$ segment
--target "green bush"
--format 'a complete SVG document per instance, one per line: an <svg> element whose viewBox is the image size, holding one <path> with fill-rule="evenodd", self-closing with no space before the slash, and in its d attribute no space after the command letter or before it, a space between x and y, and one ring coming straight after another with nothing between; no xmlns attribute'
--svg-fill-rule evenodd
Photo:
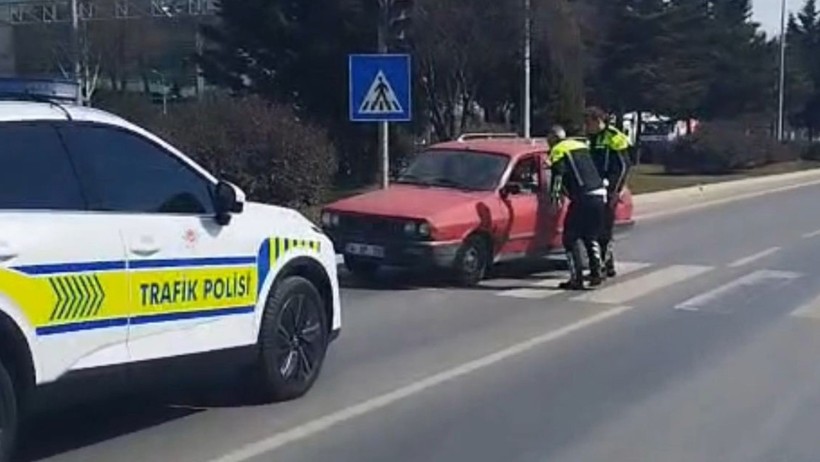
<svg viewBox="0 0 820 462"><path fill-rule="evenodd" d="M211 95L205 101L175 104L170 107L166 117L156 107L131 100L108 102L105 107L151 130L211 171L239 185L251 200L307 210L323 203L331 186L336 167L335 149L324 130L299 120L292 110L284 106L271 104L255 97L239 98Z"/></svg>
<svg viewBox="0 0 820 462"><path fill-rule="evenodd" d="M662 156L661 163L668 173L683 174L707 174L712 175L725 174L778 162L794 161L800 158L799 151L793 145L776 142L767 132L750 130L741 123L730 121L702 123L695 134L681 139L673 143L670 150Z"/></svg>
<svg viewBox="0 0 820 462"><path fill-rule="evenodd" d="M820 142L817 142L808 144L804 147L801 153L801 158L805 160L816 161L820 161Z"/></svg>

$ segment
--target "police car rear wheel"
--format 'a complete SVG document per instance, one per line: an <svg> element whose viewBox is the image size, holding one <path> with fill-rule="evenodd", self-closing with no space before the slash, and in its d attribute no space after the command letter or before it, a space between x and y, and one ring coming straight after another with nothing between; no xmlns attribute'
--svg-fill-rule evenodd
<svg viewBox="0 0 820 462"><path fill-rule="evenodd" d="M16 400L13 384L8 373L3 365L0 362L0 462L6 462L10 460L13 451L17 433L17 428L18 420Z"/></svg>
<svg viewBox="0 0 820 462"><path fill-rule="evenodd" d="M289 277L277 286L268 299L262 321L260 336L260 362L262 389L266 397L275 401L295 399L305 394L312 386L319 374L326 352L328 341L327 321L320 294L311 282L301 277Z"/></svg>

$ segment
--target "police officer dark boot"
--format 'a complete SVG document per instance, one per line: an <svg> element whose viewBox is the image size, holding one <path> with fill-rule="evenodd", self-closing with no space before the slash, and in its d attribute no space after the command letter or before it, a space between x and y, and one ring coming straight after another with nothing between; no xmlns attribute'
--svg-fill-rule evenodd
<svg viewBox="0 0 820 462"><path fill-rule="evenodd" d="M583 271L579 263L580 261L580 253L577 247L575 247L571 250L567 250L566 253L568 269L570 274L569 280L558 285L559 289L566 290L584 290L583 275Z"/></svg>
<svg viewBox="0 0 820 462"><path fill-rule="evenodd" d="M617 273L615 266L614 255L614 251L612 242L611 241L607 243L604 261L604 275L607 277L616 277Z"/></svg>
<svg viewBox="0 0 820 462"><path fill-rule="evenodd" d="M604 279L602 272L602 263L601 250L599 244L593 241L587 245L587 249L590 271L589 277L588 279L590 287L596 287L602 284Z"/></svg>

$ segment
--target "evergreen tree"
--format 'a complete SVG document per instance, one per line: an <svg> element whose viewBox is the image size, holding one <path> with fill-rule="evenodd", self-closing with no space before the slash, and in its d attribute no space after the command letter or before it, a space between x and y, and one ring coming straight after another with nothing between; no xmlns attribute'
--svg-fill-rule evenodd
<svg viewBox="0 0 820 462"><path fill-rule="evenodd" d="M752 9L750 0L724 0L715 3L712 12L712 24L710 28L712 40L709 56L711 67L709 89L704 100L703 115L710 118L732 118L739 115L765 112L773 107L774 98L772 79L774 72L775 55L772 48L767 42L765 36L751 20Z"/></svg>
<svg viewBox="0 0 820 462"><path fill-rule="evenodd" d="M796 17L790 17L787 41L790 45L792 59L787 70L797 76L796 81L803 84L799 93L790 95L790 107L794 108L791 119L793 124L808 129L811 138L820 132L820 13L815 0L807 0Z"/></svg>

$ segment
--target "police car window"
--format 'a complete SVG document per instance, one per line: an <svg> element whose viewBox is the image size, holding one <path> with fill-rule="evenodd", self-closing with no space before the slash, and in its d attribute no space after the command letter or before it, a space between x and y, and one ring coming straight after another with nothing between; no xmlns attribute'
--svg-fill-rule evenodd
<svg viewBox="0 0 820 462"><path fill-rule="evenodd" d="M89 206L91 210L148 213L192 214L200 215L214 213L210 182L174 156L153 143L135 134L108 127L76 125L63 127L61 131L77 168L81 180L89 192Z"/></svg>
<svg viewBox="0 0 820 462"><path fill-rule="evenodd" d="M66 153L54 128L45 124L1 124L0 130L0 209L19 209L84 210L86 206L81 193L81 189Z"/></svg>

